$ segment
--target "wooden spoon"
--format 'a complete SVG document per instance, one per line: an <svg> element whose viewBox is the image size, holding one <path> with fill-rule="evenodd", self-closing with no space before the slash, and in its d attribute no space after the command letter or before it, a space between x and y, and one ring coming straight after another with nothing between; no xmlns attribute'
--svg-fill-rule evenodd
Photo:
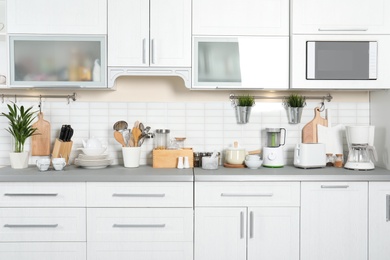
<svg viewBox="0 0 390 260"><path fill-rule="evenodd" d="M126 145L123 135L118 131L114 131L114 137L117 142L119 142L122 146L123 147L127 146Z"/></svg>
<svg viewBox="0 0 390 260"><path fill-rule="evenodd" d="M141 131L138 127L134 127L132 130L132 134L134 139L134 146L138 146L138 142L141 135Z"/></svg>

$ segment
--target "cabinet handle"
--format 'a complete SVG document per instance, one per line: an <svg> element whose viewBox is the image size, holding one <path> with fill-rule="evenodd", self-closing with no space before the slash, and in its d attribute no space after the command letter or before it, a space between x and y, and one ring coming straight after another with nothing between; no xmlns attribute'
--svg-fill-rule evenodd
<svg viewBox="0 0 390 260"><path fill-rule="evenodd" d="M58 227L58 224L5 224L4 227L11 228L54 228Z"/></svg>
<svg viewBox="0 0 390 260"><path fill-rule="evenodd" d="M250 213L250 238L253 238L254 236L254 214L252 210Z"/></svg>
<svg viewBox="0 0 390 260"><path fill-rule="evenodd" d="M388 193L386 196L386 222L390 221L390 196Z"/></svg>
<svg viewBox="0 0 390 260"><path fill-rule="evenodd" d="M155 62L156 53L155 44L155 39L152 39L151 41L151 45L152 55L151 60L152 64L155 64L156 60Z"/></svg>
<svg viewBox="0 0 390 260"><path fill-rule="evenodd" d="M244 237L244 213L242 210L240 213L240 238L243 239Z"/></svg>
<svg viewBox="0 0 390 260"><path fill-rule="evenodd" d="M58 193L4 193L4 196L11 196L9 197L16 196L14 197L19 196L58 196Z"/></svg>
<svg viewBox="0 0 390 260"><path fill-rule="evenodd" d="M165 197L165 194L134 194L118 193L113 193L112 196L115 197Z"/></svg>
<svg viewBox="0 0 390 260"><path fill-rule="evenodd" d="M342 31L340 32L345 31L368 31L368 28L343 28L345 29L339 28L318 28L318 31Z"/></svg>
<svg viewBox="0 0 390 260"><path fill-rule="evenodd" d="M329 188L333 189L331 188L337 188L335 189L340 188L349 188L349 185L321 185L321 188Z"/></svg>
<svg viewBox="0 0 390 260"><path fill-rule="evenodd" d="M147 50L146 45L146 40L144 37L142 44L142 49L143 47L142 52L142 63L145 64L146 64L146 48Z"/></svg>
<svg viewBox="0 0 390 260"><path fill-rule="evenodd" d="M163 228L167 225L165 224L113 224L113 227L116 228Z"/></svg>
<svg viewBox="0 0 390 260"><path fill-rule="evenodd" d="M273 195L273 193L221 193L221 196L226 197L272 197Z"/></svg>

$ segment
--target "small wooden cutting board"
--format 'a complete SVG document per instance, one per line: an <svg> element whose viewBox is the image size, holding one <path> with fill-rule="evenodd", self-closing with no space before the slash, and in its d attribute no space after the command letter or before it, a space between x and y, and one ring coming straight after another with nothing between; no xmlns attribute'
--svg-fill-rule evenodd
<svg viewBox="0 0 390 260"><path fill-rule="evenodd" d="M318 143L317 126L318 125L328 126L328 120L321 117L320 112L320 108L316 107L314 110L315 115L313 119L303 127L302 132L302 143Z"/></svg>
<svg viewBox="0 0 390 260"><path fill-rule="evenodd" d="M49 156L50 154L50 138L51 126L49 122L43 119L43 113L39 113L38 116L38 121L33 124L32 127L38 129L32 137L32 150L31 154L34 156Z"/></svg>

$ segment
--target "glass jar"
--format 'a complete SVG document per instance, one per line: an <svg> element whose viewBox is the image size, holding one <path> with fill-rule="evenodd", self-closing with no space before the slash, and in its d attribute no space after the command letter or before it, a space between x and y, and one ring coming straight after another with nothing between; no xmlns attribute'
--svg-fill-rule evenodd
<svg viewBox="0 0 390 260"><path fill-rule="evenodd" d="M154 143L154 149L158 150L167 149L169 140L170 129L157 129L155 130Z"/></svg>
<svg viewBox="0 0 390 260"><path fill-rule="evenodd" d="M334 162L334 167L341 168L342 168L344 164L343 155L344 154L336 154L336 156Z"/></svg>
<svg viewBox="0 0 390 260"><path fill-rule="evenodd" d="M334 157L332 153L327 153L326 156L326 166L331 167L335 166L334 165Z"/></svg>
<svg viewBox="0 0 390 260"><path fill-rule="evenodd" d="M196 167L200 167L200 158L201 160L200 155L200 153L198 152L194 152L193 155L193 162L194 160L193 166Z"/></svg>

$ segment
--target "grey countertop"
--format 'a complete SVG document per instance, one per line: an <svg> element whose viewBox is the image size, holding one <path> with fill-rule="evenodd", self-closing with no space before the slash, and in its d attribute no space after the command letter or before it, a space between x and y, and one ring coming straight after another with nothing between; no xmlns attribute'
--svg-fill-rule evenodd
<svg viewBox="0 0 390 260"><path fill-rule="evenodd" d="M39 171L36 166L31 165L26 169L13 169L8 166L0 169L0 182L112 182L150 182L154 181L159 182L193 182L193 169L156 169L149 166L141 166L137 168L126 168L122 166L112 166L102 169L86 169L73 166L66 166L63 171L59 171L51 170L43 172Z"/></svg>
<svg viewBox="0 0 390 260"><path fill-rule="evenodd" d="M385 169L377 168L370 171L359 171L349 170L342 168L329 167L313 169L301 169L291 166L286 166L282 168L269 168L261 167L258 169L254 170L246 168L227 168L221 167L217 170L205 170L196 168L195 173L195 181L390 181L390 171Z"/></svg>
<svg viewBox="0 0 390 260"><path fill-rule="evenodd" d="M7 166L0 169L0 182L150 182L171 182L212 181L390 181L390 171L385 169L377 168L371 171L356 171L339 168L330 167L317 169L299 169L292 166L286 166L282 168L267 168L263 167L253 170L246 168L227 168L220 166L218 170L204 170L200 168L178 170L180 169L157 169L150 166L143 166L136 168L126 168L122 166L112 166L102 169L85 169L73 166L67 166L64 171L57 171L51 170L44 172L39 172L35 166L28 167L30 168L17 170Z"/></svg>

